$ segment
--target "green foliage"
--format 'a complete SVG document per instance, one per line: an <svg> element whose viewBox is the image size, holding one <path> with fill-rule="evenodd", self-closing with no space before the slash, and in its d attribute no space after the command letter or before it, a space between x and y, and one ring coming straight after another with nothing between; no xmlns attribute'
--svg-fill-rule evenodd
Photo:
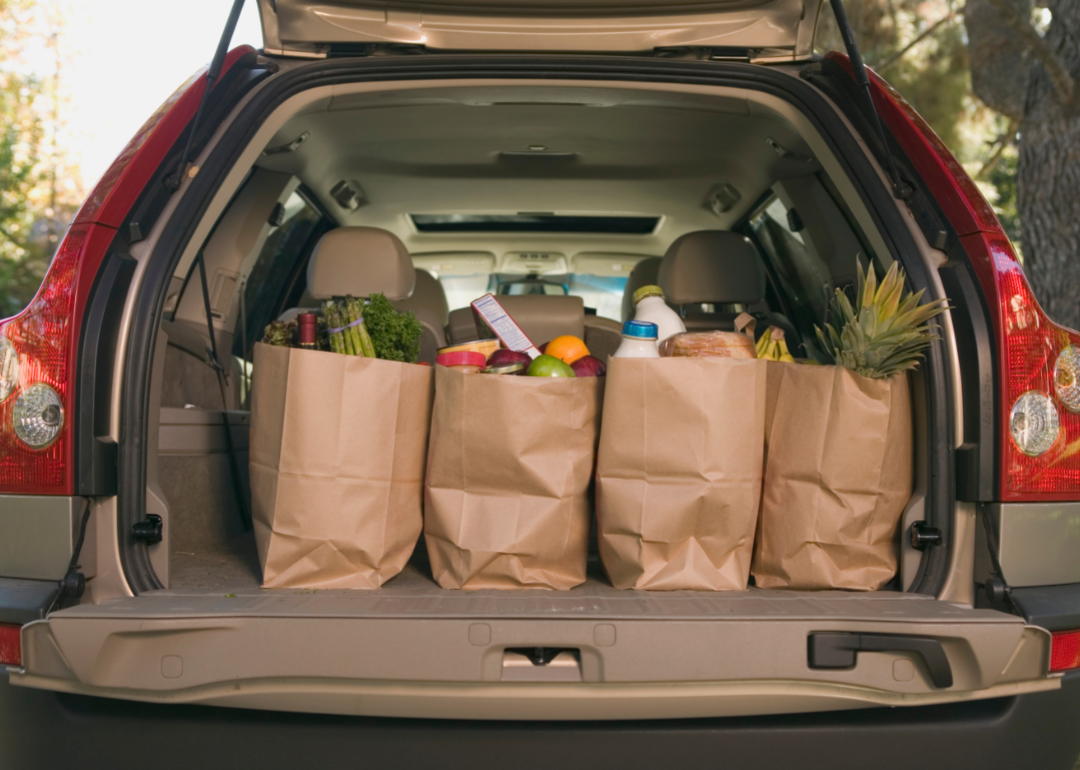
<svg viewBox="0 0 1080 770"><path fill-rule="evenodd" d="M419 360L420 350L419 340L423 330L422 325L412 312L399 313L381 292L371 295L368 305L364 309L364 324L369 332L378 358L388 360L415 363Z"/></svg>
<svg viewBox="0 0 1080 770"><path fill-rule="evenodd" d="M1019 154L1014 146L1008 146L1003 150L999 161L986 176L986 181L993 185L997 193L994 209L1006 233L1019 252L1021 251L1021 224L1017 206L1017 179Z"/></svg>
<svg viewBox="0 0 1080 770"><path fill-rule="evenodd" d="M25 40L41 32L35 0L0 0L0 319L16 314L32 301L59 242L59 235L74 212L80 196L77 183L69 188L58 183L59 152L53 143L58 126L57 71L44 78L32 74L22 56Z"/></svg>

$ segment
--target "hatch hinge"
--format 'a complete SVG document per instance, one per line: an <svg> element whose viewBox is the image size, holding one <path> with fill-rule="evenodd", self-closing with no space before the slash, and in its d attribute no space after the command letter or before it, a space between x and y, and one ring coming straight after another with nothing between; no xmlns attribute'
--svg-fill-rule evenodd
<svg viewBox="0 0 1080 770"><path fill-rule="evenodd" d="M842 0L832 0L831 5L853 69L856 82L864 91L872 122L884 149L886 157L886 171L892 183L894 196L901 200L907 200L913 194L913 188L903 181L894 160L881 119L873 100L871 85L865 64L858 47Z"/></svg>

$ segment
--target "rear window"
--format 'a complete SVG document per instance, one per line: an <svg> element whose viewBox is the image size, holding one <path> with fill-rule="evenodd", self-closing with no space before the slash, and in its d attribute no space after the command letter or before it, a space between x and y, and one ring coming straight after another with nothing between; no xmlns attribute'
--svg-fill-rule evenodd
<svg viewBox="0 0 1080 770"><path fill-rule="evenodd" d="M411 218L417 231L423 233L453 233L468 232L491 233L576 233L642 235L652 234L660 221L660 217L635 216L579 215L561 215L542 213L521 213L514 215L428 214L412 214Z"/></svg>
<svg viewBox="0 0 1080 770"><path fill-rule="evenodd" d="M769 258L770 265L784 295L789 301L788 312L795 316L791 319L804 337L817 325L822 325L825 321L830 292L831 278L827 267L814 257L807 247L802 233L792 228L787 209L777 196L749 222L758 242Z"/></svg>

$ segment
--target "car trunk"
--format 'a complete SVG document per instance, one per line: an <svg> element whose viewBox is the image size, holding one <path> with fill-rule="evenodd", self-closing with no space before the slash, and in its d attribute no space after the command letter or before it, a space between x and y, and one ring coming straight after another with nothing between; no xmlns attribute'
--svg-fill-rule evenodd
<svg viewBox="0 0 1080 770"><path fill-rule="evenodd" d="M433 582L422 539L404 572L376 591L262 589L253 533L245 532L230 462L246 471L246 414L222 413L211 385L197 383L207 319L192 260L202 246L212 285L237 287L214 313L219 346L227 351L249 330L236 323L252 264L271 236L263 223L299 184L341 224L369 224L398 232L414 255L537 250L660 256L674 237L693 230L780 227L829 268L827 290L851 285L857 252L886 265L901 254L913 275L924 257L864 152L847 136L844 161L837 152L842 122L807 115L784 99L743 86L475 79L462 82L346 83L305 92L268 118L256 141L239 152L232 189L221 188L173 273L152 381L147 509L164 518L165 540L150 547L150 560L163 587L64 609L24 631L24 672L11 677L19 684L156 702L183 702L331 713L489 719L597 719L745 715L924 704L1004 696L1059 686L1046 676L1049 635L1013 615L972 608L969 573L943 597L914 592L923 556L900 539L913 522L924 518L933 495L930 443L939 429L927 404L948 379L933 371L913 376L916 484L897 539L901 572L887 590L861 593L834 591L641 592L615 590L604 577L593 540L586 583L568 591L445 591ZM516 190L512 210L660 215L663 223L646 236L430 236L414 232L404 214L505 211ZM806 339L805 298L790 296L772 269L768 300L756 311L783 317ZM368 199L353 210L328 193L342 180L355 182ZM302 304L302 282L280 296L274 314ZM230 226L230 203L252 207L236 220L258 224L250 234ZM838 665L814 647L837 642L851 654ZM738 193L732 206L715 205L713 191L729 186ZM299 249L289 275L300 276L308 252ZM228 407L243 406L243 395L230 391ZM285 149L306 133L303 151ZM224 232L237 247L217 249ZM234 426L231 449L225 438L225 421ZM800 211L803 230L785 212ZM933 649L944 653L947 679Z"/></svg>

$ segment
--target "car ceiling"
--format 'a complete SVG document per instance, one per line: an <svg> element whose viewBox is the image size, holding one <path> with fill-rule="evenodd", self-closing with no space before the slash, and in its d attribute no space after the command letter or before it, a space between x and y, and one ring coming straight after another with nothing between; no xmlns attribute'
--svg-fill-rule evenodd
<svg viewBox="0 0 1080 770"><path fill-rule="evenodd" d="M730 228L776 180L814 173L819 168L795 128L774 113L745 99L614 88L523 86L465 86L353 94L321 100L286 123L267 148L285 147L304 134L309 136L295 150L265 153L256 165L297 176L342 224L383 227L402 237L411 252L509 248L596 249L599 241L609 248L641 254L660 253L679 235L693 230ZM638 214L665 218L652 236L526 236L416 233L408 214L519 212ZM731 184L742 196L733 209L719 217L705 203L711 189ZM348 211L335 202L329 191L344 179L361 187L365 201L356 211Z"/></svg>

